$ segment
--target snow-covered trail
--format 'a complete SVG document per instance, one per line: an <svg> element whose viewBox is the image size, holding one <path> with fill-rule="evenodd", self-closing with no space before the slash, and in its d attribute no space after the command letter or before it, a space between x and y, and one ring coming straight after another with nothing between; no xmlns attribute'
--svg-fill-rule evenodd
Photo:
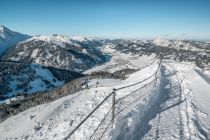
<svg viewBox="0 0 210 140"><path fill-rule="evenodd" d="M144 98L143 101L148 105L143 106L140 99L138 106L137 104L119 123L118 121L119 126L116 126L116 135L113 135L113 140L117 139L118 140L134 140L143 139L147 140L158 139L190 139L194 140L199 139L208 139L208 132L205 130L208 129L204 126L202 121L197 121L201 119L200 118L199 113L193 103L192 96L191 98L192 93L187 85L187 81L184 77L183 72L179 71L170 65L164 64L162 71L159 88L159 92L157 91L154 93L147 96L154 97L148 103ZM186 69L189 70L189 67Z"/></svg>
<svg viewBox="0 0 210 140"><path fill-rule="evenodd" d="M23 139L30 139L34 140L38 139L41 140L50 139L48 140L57 139L63 139L69 132L73 128L85 117L86 117L89 112L106 97L109 92L111 92L113 84L120 84L119 80L106 79L101 81L100 82L101 86L96 88L92 87L91 89L82 91L69 96L64 97L53 102L46 104L37 106L17 115L13 116L9 118L4 122L0 123L0 139L12 138ZM94 86L94 81L90 82L90 86ZM83 139L83 135L77 137ZM83 133L88 133L88 131L84 129L86 132ZM112 82L112 86L108 86L111 84ZM97 115L102 115L101 113Z"/></svg>
<svg viewBox="0 0 210 140"><path fill-rule="evenodd" d="M183 63L171 62L170 64L174 67L179 74L183 82L182 86L183 86L185 93L184 95L188 101L188 106L190 107L190 111L188 108L189 115L190 113L190 118L191 124L194 124L194 129L196 137L199 137L199 139L210 139L210 108L209 110L210 102L210 94L210 90L209 77L193 64L191 63Z"/></svg>
<svg viewBox="0 0 210 140"><path fill-rule="evenodd" d="M187 94L183 86L183 80L175 69L172 68L165 65L166 68L163 74L163 78L161 79L160 94L159 104L160 103L159 111L154 119L150 120L149 124L152 126L150 130L143 137L143 139L153 139L151 138L160 139L197 139L195 138L194 129L195 129L190 120L190 114L189 110L191 109L189 106L189 101L186 97L185 95Z"/></svg>
<svg viewBox="0 0 210 140"><path fill-rule="evenodd" d="M152 119L151 119L149 123L149 125L153 126L148 131L142 138L143 139L153 139L151 138L158 139L164 139L162 138L169 139L183 139L184 135L183 128L183 124L179 105L183 102L181 98L181 88L178 82L179 81L171 81L173 76L176 74L174 71L170 71L165 69L162 74L162 77L160 87L160 95L159 99L157 103L158 108L157 109L156 116Z"/></svg>
<svg viewBox="0 0 210 140"><path fill-rule="evenodd" d="M205 118L207 118L208 106L206 106L202 109L201 105L205 105L208 103L202 102L203 97L198 94L201 92L205 94L208 94L209 85L194 69L194 65L188 65L177 63L170 63L171 66L163 64L160 71L160 75L156 83L152 78L140 84L118 91L116 98L117 99L121 98L138 89L139 89L137 93L139 93L124 100L116 108L116 112L121 110L119 109L128 105L128 104L133 103L125 112L120 112L121 116L117 116L113 130L104 139L121 140L154 139L208 139L208 126L206 126ZM129 75L129 77L125 80L103 79L97 79L89 81L89 89L61 98L53 102L46 104L37 106L9 118L0 124L0 139L9 139L50 140L62 140L111 92L113 88L120 88L138 82L147 78L157 70L158 64L155 63L150 66ZM85 140L90 138L94 131L110 108L112 102L108 100L71 136L70 140ZM140 88L148 84L145 89ZM194 81L191 80L195 77Z"/></svg>
<svg viewBox="0 0 210 140"><path fill-rule="evenodd" d="M125 122L119 122L124 124L121 129L119 134L112 139L122 140L131 139L131 140L144 139L183 139L184 130L183 125L180 107L179 105L183 102L181 98L181 89L178 85L180 84L176 82L171 83L169 77L175 76L175 72L171 72L167 70L164 68L162 68L159 92L153 93L150 96L154 98L149 101L151 102L147 102L147 106L143 106L147 109L145 110L143 109L141 103L133 109L138 111L132 111L130 115L125 116L125 117L123 121ZM130 120L127 125L125 121L124 120ZM174 89L174 91L171 90L172 86ZM129 125L130 122L133 125ZM123 127L127 126L127 128Z"/></svg>
<svg viewBox="0 0 210 140"><path fill-rule="evenodd" d="M158 66L157 64L153 64L153 65L142 70L136 72L130 75L126 80L103 79L90 80L89 85L90 89L79 92L59 99L53 102L46 104L37 106L9 118L0 124L0 139L24 139L37 140L35 139L44 140L53 140L53 139L57 140L64 139L84 118L111 92L113 88L121 87L127 85L140 81L146 78L156 71ZM80 140L88 139L95 129L100 122L104 115L107 112L111 105L110 102L105 102L103 106L96 111L94 115L89 118L71 138L71 139ZM139 87L139 85L131 89L124 91L122 95L135 89ZM98 80L99 84L95 87Z"/></svg>

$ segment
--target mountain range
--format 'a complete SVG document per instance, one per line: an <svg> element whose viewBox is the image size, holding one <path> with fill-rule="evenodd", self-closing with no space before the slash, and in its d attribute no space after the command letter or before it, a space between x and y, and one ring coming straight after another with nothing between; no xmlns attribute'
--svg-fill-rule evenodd
<svg viewBox="0 0 210 140"><path fill-rule="evenodd" d="M146 55L155 55L162 59L181 61L188 61L196 63L200 68L209 69L210 59L210 43L188 40L167 40L162 38L158 38L154 40L136 40L114 39L91 39L83 37L71 37L63 35L59 35L55 34L50 36L40 35L31 36L12 31L4 26L0 25L0 53L1 57L0 82L1 91L0 96L2 100L20 94L32 94L49 90L63 85L71 80L82 76L81 73L89 69L109 61L111 57L109 53L105 53L102 49L106 46L112 46L115 50L126 54L130 53L134 55L138 54L139 56ZM66 79L60 79L59 76L55 74L55 70L59 73L65 73L71 76Z"/></svg>

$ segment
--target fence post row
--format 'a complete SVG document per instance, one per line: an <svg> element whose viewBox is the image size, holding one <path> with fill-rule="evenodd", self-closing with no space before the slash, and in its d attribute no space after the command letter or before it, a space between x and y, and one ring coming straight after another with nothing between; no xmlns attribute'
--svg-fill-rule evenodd
<svg viewBox="0 0 210 140"><path fill-rule="evenodd" d="M114 127L115 116L115 112L116 98L116 91L136 85L145 81L149 79L154 76L157 78L158 72L161 66L162 61L160 59L159 65L157 71L147 78L145 78L145 79L133 84L122 87L116 89L114 88L112 92L107 96L106 96L104 100L99 103L100 104L96 106L82 121L63 139L66 140L71 137L72 134L87 120L101 105L111 96L112 96L112 108L109 110L112 111L111 121L108 122L112 123L112 127ZM97 129L96 129L91 137L93 136L96 131L97 131L99 127L102 122L98 125ZM102 135L103 137L103 135L105 131L104 131Z"/></svg>
<svg viewBox="0 0 210 140"><path fill-rule="evenodd" d="M112 123L114 127L114 123L115 113L115 105L116 101L115 103L116 93L116 89L114 87L113 91L112 102Z"/></svg>

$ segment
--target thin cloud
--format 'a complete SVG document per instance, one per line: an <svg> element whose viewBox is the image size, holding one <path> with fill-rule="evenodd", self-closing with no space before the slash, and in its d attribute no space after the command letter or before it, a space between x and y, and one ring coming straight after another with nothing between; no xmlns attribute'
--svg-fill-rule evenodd
<svg viewBox="0 0 210 140"><path fill-rule="evenodd" d="M184 33L180 35L182 36L182 37L187 35L188 34Z"/></svg>
<svg viewBox="0 0 210 140"><path fill-rule="evenodd" d="M171 36L171 34L164 34L161 36L166 37Z"/></svg>

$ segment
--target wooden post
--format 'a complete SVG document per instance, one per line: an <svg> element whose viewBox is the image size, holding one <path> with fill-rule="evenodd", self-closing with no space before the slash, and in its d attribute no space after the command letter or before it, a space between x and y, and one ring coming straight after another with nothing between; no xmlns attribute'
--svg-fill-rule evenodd
<svg viewBox="0 0 210 140"><path fill-rule="evenodd" d="M113 89L112 102L112 124L114 127L114 123L115 113L115 101L116 93L116 89Z"/></svg>

